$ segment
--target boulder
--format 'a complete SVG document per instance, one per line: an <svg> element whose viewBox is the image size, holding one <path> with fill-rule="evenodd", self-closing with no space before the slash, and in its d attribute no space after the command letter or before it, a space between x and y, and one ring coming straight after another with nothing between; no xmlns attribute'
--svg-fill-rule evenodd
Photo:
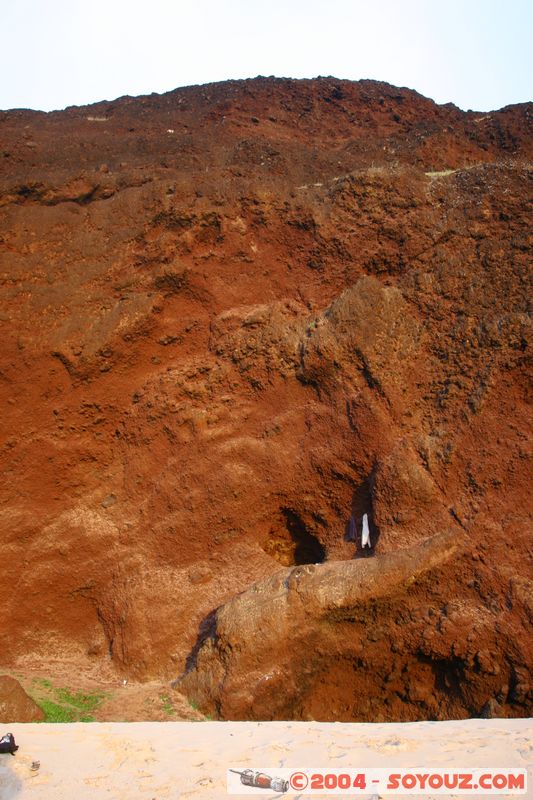
<svg viewBox="0 0 533 800"><path fill-rule="evenodd" d="M190 660L188 671L175 682L204 712L228 719L282 719L296 716L309 687L328 665L355 657L358 661L366 647L365 638L373 643L394 638L390 620L384 612L377 625L370 611L410 591L417 579L448 561L459 552L464 543L460 532L451 529L414 546L375 558L304 565L279 571L269 579L253 586L217 610ZM359 618L364 625L364 639L352 625Z"/></svg>
<svg viewBox="0 0 533 800"><path fill-rule="evenodd" d="M21 722L21 723L42 721L46 718L44 712L24 690L19 682L13 677L3 674L0 678L0 722L4 723Z"/></svg>

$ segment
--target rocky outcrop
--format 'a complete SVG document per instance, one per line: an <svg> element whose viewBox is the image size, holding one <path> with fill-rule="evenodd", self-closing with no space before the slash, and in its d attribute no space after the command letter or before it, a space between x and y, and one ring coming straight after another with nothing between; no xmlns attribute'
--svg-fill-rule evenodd
<svg viewBox="0 0 533 800"><path fill-rule="evenodd" d="M21 722L19 723L36 722L40 722L45 719L45 715L42 709L30 698L16 679L10 676L2 675L0 678L0 722L4 723Z"/></svg>
<svg viewBox="0 0 533 800"><path fill-rule="evenodd" d="M353 631L346 637L347 624L359 615L365 617L368 607L406 592L422 574L444 563L460 550L462 537L456 530L427 540L408 550L402 550L371 559L312 564L278 572L270 580L255 585L217 610L189 665L189 671L175 683L204 710L227 719L274 719L292 715L305 704L305 695L323 670L324 660L345 659L361 652L366 638L374 639L374 623L368 618L369 629L362 638ZM387 623L384 618L377 623L380 632Z"/></svg>
<svg viewBox="0 0 533 800"><path fill-rule="evenodd" d="M213 611L282 569L322 563L316 574L369 555L345 535L368 515L375 563L453 528L462 531L466 545L462 554L423 574L411 590L372 600L341 632L350 641L362 640L367 626L382 633L358 655L324 659L290 713L327 719L475 714L493 698L504 715L531 711L530 579L531 570L529 458L530 281L529 248L531 173L530 104L483 115L438 105L410 91L375 82L253 80L220 84L46 114L23 111L1 112L0 207L1 292L0 400L2 408L0 515L4 593L0 649L13 667L31 652L33 661L65 653L72 662L109 661L127 676L172 678L182 671ZM430 701L435 685L446 687L448 700ZM296 663L282 674L301 675Z"/></svg>

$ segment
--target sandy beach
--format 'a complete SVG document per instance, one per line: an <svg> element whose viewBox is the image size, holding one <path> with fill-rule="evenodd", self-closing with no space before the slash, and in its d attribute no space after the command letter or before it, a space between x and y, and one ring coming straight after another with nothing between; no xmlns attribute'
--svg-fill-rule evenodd
<svg viewBox="0 0 533 800"><path fill-rule="evenodd" d="M20 748L16 756L0 755L0 800L86 800L131 800L139 798L150 800L189 798L209 800L226 796L226 769L238 765L245 768L366 767L386 768L445 767L498 767L528 769L529 789L525 797L533 797L533 721L529 719L476 720L398 724L351 724L307 722L270 722L260 723L204 722L56 724L12 724L2 726L2 733L12 731ZM265 798L280 797L268 790L257 790L257 795ZM32 769L32 762L40 762L39 769ZM286 796L306 797L289 792Z"/></svg>

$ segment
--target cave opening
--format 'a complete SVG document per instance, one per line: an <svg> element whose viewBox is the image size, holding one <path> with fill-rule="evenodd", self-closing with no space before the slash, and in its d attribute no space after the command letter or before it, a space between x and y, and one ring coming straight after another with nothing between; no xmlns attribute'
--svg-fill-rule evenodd
<svg viewBox="0 0 533 800"><path fill-rule="evenodd" d="M266 542L263 547L265 552L284 566L293 566L306 564L323 563L326 558L326 550L318 538L308 528L297 512L289 508L281 508L279 518L272 526Z"/></svg>
<svg viewBox="0 0 533 800"><path fill-rule="evenodd" d="M345 525L345 541L353 541L355 545L354 558L363 558L373 556L380 536L380 530L374 518L372 493L373 489L373 477L372 473L353 490L350 516ZM362 534L363 530L363 518L366 514L370 533L369 546L363 546Z"/></svg>

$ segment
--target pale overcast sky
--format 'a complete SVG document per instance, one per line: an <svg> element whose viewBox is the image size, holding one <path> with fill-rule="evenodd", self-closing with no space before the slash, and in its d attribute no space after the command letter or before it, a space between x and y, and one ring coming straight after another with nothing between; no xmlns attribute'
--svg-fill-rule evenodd
<svg viewBox="0 0 533 800"><path fill-rule="evenodd" d="M452 102L464 109L489 110L532 99L533 0L283 0L0 0L0 108L58 109L122 96L165 92L180 86L261 75L301 78L328 75L350 79L371 78L414 89L440 103Z"/></svg>

